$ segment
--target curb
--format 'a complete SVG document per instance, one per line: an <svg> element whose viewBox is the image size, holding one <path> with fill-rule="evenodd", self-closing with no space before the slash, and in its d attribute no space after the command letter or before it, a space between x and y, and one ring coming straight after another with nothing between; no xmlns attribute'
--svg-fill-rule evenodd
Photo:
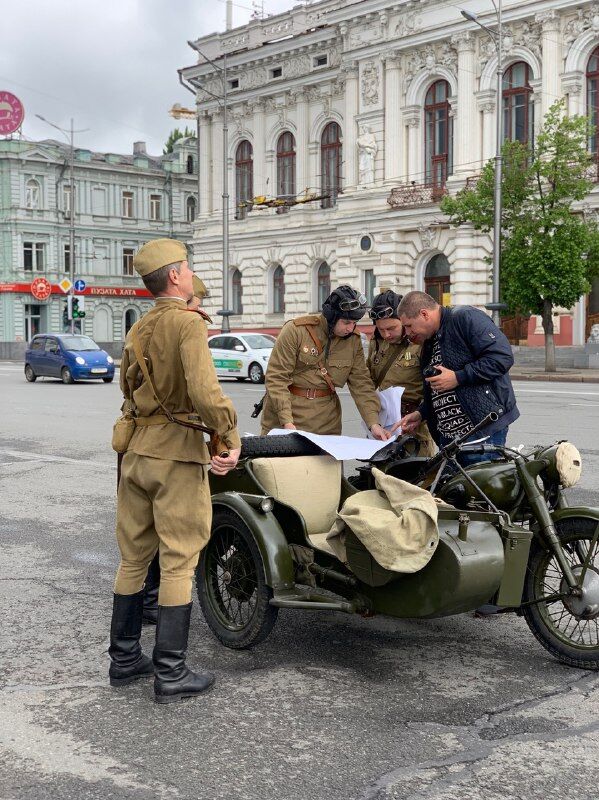
<svg viewBox="0 0 599 800"><path fill-rule="evenodd" d="M512 371L509 373L512 381L517 382L519 381L524 382L528 381L535 382L556 382L579 383L599 383L599 373L594 369L591 374L587 375L581 372L565 373L548 373L544 372L538 373L523 373L519 374Z"/></svg>

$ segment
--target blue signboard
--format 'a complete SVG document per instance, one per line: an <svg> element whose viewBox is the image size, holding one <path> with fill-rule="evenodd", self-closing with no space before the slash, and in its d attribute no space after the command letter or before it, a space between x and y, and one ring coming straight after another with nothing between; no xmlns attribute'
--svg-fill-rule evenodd
<svg viewBox="0 0 599 800"><path fill-rule="evenodd" d="M86 289L86 284L84 280L78 279L74 284L74 288L76 292L82 292Z"/></svg>

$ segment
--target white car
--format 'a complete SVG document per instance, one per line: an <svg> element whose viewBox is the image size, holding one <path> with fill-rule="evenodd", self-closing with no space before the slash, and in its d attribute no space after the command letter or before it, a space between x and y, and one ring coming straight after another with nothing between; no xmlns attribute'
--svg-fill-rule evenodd
<svg viewBox="0 0 599 800"><path fill-rule="evenodd" d="M263 383L268 362L276 339L268 334L249 332L230 334L218 334L208 338L208 345L211 351L216 372L218 377L234 377L241 382L249 378L252 383Z"/></svg>

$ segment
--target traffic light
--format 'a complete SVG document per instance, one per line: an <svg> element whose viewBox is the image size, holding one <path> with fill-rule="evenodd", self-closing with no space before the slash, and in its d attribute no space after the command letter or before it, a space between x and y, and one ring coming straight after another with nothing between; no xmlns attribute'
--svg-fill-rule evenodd
<svg viewBox="0 0 599 800"><path fill-rule="evenodd" d="M67 301L64 305L63 308L63 326L66 328L68 325L70 317L69 316L69 307L68 298Z"/></svg>
<svg viewBox="0 0 599 800"><path fill-rule="evenodd" d="M71 296L69 299L71 300L71 317L73 320L78 319L83 319L86 315L85 308L85 304L84 297L75 296Z"/></svg>

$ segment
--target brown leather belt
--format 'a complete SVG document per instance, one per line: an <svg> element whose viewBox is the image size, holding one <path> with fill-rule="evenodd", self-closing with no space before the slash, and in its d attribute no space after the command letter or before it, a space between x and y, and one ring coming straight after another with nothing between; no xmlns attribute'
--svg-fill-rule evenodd
<svg viewBox="0 0 599 800"><path fill-rule="evenodd" d="M420 401L414 401L401 399L401 410L402 416L417 411L420 405Z"/></svg>
<svg viewBox="0 0 599 800"><path fill-rule="evenodd" d="M306 388L294 385L290 385L289 388L290 393L296 396L308 399L314 399L328 397L335 393L329 389Z"/></svg>
<svg viewBox="0 0 599 800"><path fill-rule="evenodd" d="M135 424L138 427L144 427L170 423L171 422L165 414L155 414L147 417L138 417L134 418ZM175 420L179 420L185 422L197 423L201 422L200 417L192 412L185 412L172 414L172 416Z"/></svg>

